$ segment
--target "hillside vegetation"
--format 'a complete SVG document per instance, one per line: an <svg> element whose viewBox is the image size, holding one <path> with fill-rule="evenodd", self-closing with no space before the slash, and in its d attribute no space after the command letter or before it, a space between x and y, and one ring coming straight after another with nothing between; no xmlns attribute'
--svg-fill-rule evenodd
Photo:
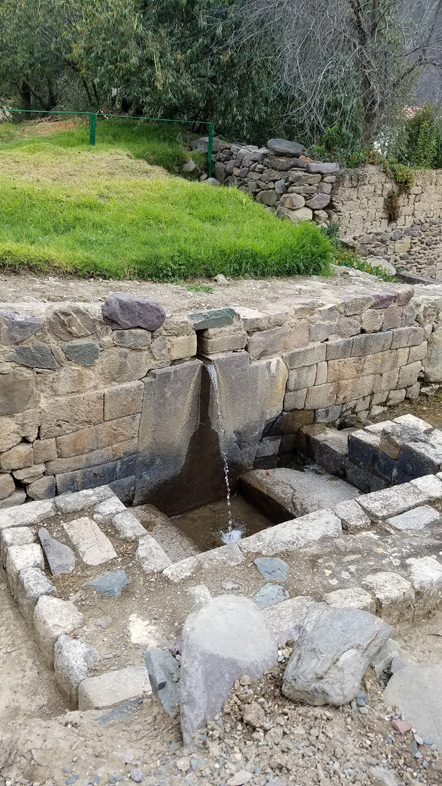
<svg viewBox="0 0 442 786"><path fill-rule="evenodd" d="M310 224L296 225L281 220L236 188L221 188L190 181L170 173L179 170L189 156L175 127L174 133L157 125L99 120L96 147L89 147L87 125L70 120L60 123L4 124L0 126L0 268L18 271L24 267L39 271L55 271L87 276L172 280L211 276L222 273L228 276L283 276L297 274L327 274L332 255L331 244L316 227ZM201 166L203 159L192 153Z"/></svg>

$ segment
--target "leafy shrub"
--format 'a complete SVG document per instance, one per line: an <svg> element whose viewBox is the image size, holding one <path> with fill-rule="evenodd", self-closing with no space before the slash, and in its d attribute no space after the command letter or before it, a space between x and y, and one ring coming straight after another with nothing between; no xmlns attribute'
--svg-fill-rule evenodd
<svg viewBox="0 0 442 786"><path fill-rule="evenodd" d="M416 113L414 117L406 121L393 144L391 152L400 164L424 169L433 168L442 168L442 118L438 107L427 106Z"/></svg>

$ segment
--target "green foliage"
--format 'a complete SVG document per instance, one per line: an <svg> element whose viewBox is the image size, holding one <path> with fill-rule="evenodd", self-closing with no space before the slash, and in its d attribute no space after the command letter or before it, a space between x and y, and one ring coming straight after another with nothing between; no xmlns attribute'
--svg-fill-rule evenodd
<svg viewBox="0 0 442 786"><path fill-rule="evenodd" d="M389 159L385 158L383 161L383 167L385 172L393 177L394 181L399 187L399 193L404 193L410 190L410 189L414 184L414 174L411 168L390 158Z"/></svg>
<svg viewBox="0 0 442 786"><path fill-rule="evenodd" d="M416 113L414 117L406 121L393 143L391 152L400 164L420 169L437 168L442 168L442 119L440 113L440 108L427 106Z"/></svg>
<svg viewBox="0 0 442 786"><path fill-rule="evenodd" d="M161 169L149 167L143 160L143 145L130 149L128 126L124 125L119 146L113 125L109 127L109 140L98 142L95 149L87 145L87 127L43 137L32 136L28 126L24 137L17 126L17 140L0 145L0 268L17 271L25 267L39 271L53 270L85 276L163 280L185 280L222 274L232 277L253 277L328 274L333 255L330 241L311 223L297 225L281 220L235 188L215 188L168 175ZM132 154L136 148L137 159L128 157L129 148ZM36 170L39 178L36 183L32 175ZM151 127L143 126L143 135Z"/></svg>
<svg viewBox="0 0 442 786"><path fill-rule="evenodd" d="M186 290L190 292L201 292L211 294L214 292L213 287L207 285L195 284L193 285L188 285L186 286Z"/></svg>

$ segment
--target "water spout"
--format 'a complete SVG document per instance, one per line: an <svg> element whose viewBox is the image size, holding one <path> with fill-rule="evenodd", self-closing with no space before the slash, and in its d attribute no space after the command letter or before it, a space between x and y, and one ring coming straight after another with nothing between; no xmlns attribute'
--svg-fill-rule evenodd
<svg viewBox="0 0 442 786"><path fill-rule="evenodd" d="M229 476L229 471L227 451L227 443L225 425L222 413L217 373L215 366L211 363L207 363L206 367L212 382L216 401L218 422L220 437L220 447L223 464L226 488L226 494L228 518L228 527L227 532L221 532L221 541L226 544L238 541L243 537L243 530L235 521L232 514L231 492Z"/></svg>

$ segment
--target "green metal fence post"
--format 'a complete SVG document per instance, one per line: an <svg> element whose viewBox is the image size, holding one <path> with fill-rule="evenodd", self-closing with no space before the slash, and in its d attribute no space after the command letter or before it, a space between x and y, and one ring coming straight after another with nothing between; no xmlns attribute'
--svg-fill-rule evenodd
<svg viewBox="0 0 442 786"><path fill-rule="evenodd" d="M89 142L91 146L95 146L96 138L96 114L94 113L90 113L89 116L90 125L89 134Z"/></svg>
<svg viewBox="0 0 442 786"><path fill-rule="evenodd" d="M213 150L214 132L214 124L211 122L209 122L208 127L208 177L211 178L212 176L212 154Z"/></svg>

